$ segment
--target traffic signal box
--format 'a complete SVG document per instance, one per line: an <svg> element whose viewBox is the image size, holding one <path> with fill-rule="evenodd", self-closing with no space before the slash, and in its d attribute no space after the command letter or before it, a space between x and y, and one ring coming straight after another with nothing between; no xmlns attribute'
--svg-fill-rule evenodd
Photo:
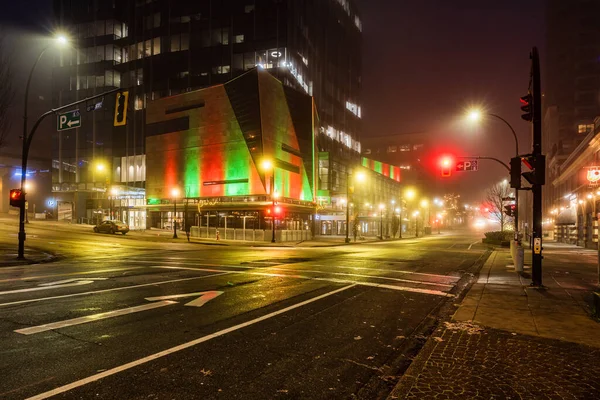
<svg viewBox="0 0 600 400"><path fill-rule="evenodd" d="M452 160L448 157L443 157L440 163L441 165L441 176L444 177L450 177L451 175L451 168L453 163Z"/></svg>
<svg viewBox="0 0 600 400"><path fill-rule="evenodd" d="M504 206L505 210L505 214L509 217L513 217L515 215L516 205L514 204L510 204L512 205L508 205Z"/></svg>
<svg viewBox="0 0 600 400"><path fill-rule="evenodd" d="M127 120L128 98L128 91L123 91L116 94L115 110L114 117L114 127L126 125Z"/></svg>
<svg viewBox="0 0 600 400"><path fill-rule="evenodd" d="M23 192L19 189L11 189L10 192L10 206L15 207L19 207L24 203L24 199Z"/></svg>
<svg viewBox="0 0 600 400"><path fill-rule="evenodd" d="M524 113L521 117L525 120L531 122L533 121L533 112L532 97L531 93L521 97L520 99L521 105L521 109Z"/></svg>
<svg viewBox="0 0 600 400"><path fill-rule="evenodd" d="M532 155L523 158L523 162L532 170L521 174L531 185L545 185L545 155Z"/></svg>
<svg viewBox="0 0 600 400"><path fill-rule="evenodd" d="M510 159L510 187L516 189L521 189L521 157L515 157Z"/></svg>

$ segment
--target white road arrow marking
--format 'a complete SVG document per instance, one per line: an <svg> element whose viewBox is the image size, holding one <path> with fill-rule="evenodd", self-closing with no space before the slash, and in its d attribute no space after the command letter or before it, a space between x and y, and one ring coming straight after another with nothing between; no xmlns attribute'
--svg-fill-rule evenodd
<svg viewBox="0 0 600 400"><path fill-rule="evenodd" d="M175 299L196 296L201 296L196 299L184 305L187 306L201 307L209 301L224 293L219 291L209 291L207 292L202 292L146 298L146 300L154 302L149 304L110 311L67 320L61 321L15 330L14 332L26 335L30 335L47 331L57 329L83 324L96 321L130 314L168 306L179 303L170 299Z"/></svg>
<svg viewBox="0 0 600 400"><path fill-rule="evenodd" d="M173 301L163 301L161 302L152 303L140 306L106 312L57 322L16 330L14 332L26 335L29 335L44 332L50 330L58 329L67 327L115 317L134 313L166 306L177 303Z"/></svg>
<svg viewBox="0 0 600 400"><path fill-rule="evenodd" d="M220 291L210 291L208 292L201 292L184 294L155 297L146 298L146 300L151 301L158 301L165 300L176 299L195 296L200 296L200 297L192 301L185 304L187 306L201 307L209 301L215 298L224 293Z"/></svg>
<svg viewBox="0 0 600 400"><path fill-rule="evenodd" d="M30 292L43 290L63 288L67 287L83 285L89 284L93 283L96 278L91 278L89 279L72 279L67 282L62 281L43 284L37 287L23 289L19 289L7 291L0 292L0 295L4 295L9 294Z"/></svg>

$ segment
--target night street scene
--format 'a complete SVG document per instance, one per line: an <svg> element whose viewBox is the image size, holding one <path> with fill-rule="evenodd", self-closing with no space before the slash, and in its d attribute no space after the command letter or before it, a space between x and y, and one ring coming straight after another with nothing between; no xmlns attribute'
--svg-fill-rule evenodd
<svg viewBox="0 0 600 400"><path fill-rule="evenodd" d="M103 399L118 400L257 399L386 399L600 399L600 0L27 0L3 3L0 26L0 399Z"/></svg>

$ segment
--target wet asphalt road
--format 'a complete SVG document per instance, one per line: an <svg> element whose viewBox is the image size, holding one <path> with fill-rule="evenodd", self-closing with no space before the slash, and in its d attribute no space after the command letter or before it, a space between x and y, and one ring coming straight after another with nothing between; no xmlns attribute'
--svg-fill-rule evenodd
<svg viewBox="0 0 600 400"><path fill-rule="evenodd" d="M420 239L324 248L248 248L145 242L143 238L78 234L78 252L57 263L0 269L0 399L46 398L87 399L301 399L386 398L411 357L415 341L442 303L453 302L457 282L480 266L486 254L477 235L453 232ZM92 253L84 249L98 239L114 250Z"/></svg>

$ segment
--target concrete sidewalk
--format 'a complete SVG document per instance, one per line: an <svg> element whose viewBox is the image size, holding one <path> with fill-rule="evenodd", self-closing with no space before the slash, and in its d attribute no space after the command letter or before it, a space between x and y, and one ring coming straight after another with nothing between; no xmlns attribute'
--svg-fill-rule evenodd
<svg viewBox="0 0 600 400"><path fill-rule="evenodd" d="M521 276L514 272L514 267L508 250L497 250L490 257L480 273L480 277L469 292L453 317L455 321L467 321L476 324L507 331L579 343L600 348L600 326L592 317L592 293L596 287L597 280L595 263L590 263L589 256L595 257L597 253L581 249L545 244L543 267L543 282L545 289L532 288L530 276L531 266L525 266L525 273Z"/></svg>
<svg viewBox="0 0 600 400"><path fill-rule="evenodd" d="M476 283L472 286L450 321L444 322L432 335L390 395L389 399L488 399L492 398L571 399L600 399L600 330L600 324L592 315L592 293L597 287L597 252L567 245L544 243L543 279L544 289L530 288L530 267L526 266L525 273L521 276L515 272L508 248L494 251L482 269Z"/></svg>

